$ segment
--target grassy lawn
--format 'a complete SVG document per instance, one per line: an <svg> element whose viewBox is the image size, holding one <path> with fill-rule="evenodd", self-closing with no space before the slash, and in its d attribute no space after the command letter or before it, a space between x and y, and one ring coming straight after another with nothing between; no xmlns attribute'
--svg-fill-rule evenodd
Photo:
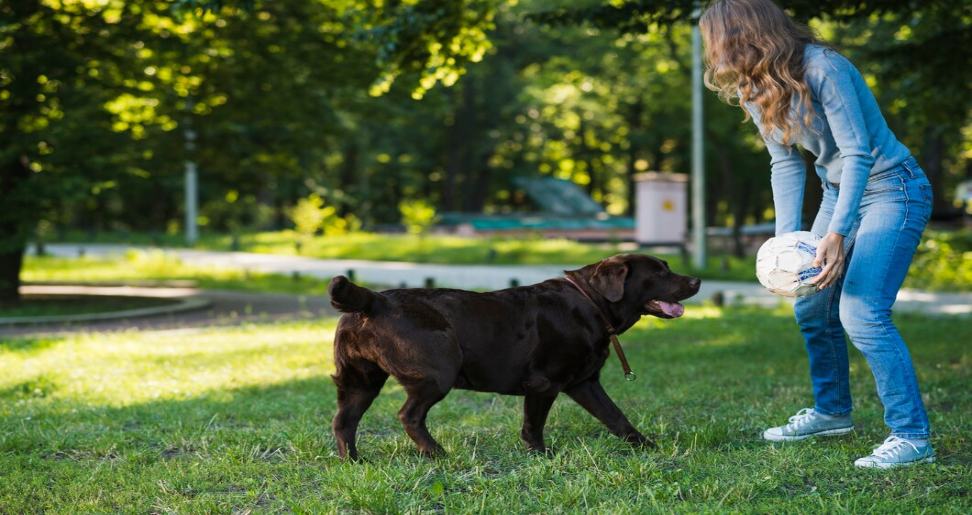
<svg viewBox="0 0 972 515"><path fill-rule="evenodd" d="M328 427L335 406L330 349L334 320L220 329L77 334L61 337L6 339L0 345L0 509L10 513L45 511L84 512L338 511L637 512L653 511L890 512L969 513L972 508L972 395L970 388L972 325L968 318L898 317L911 345L934 428L939 462L930 466L884 472L855 470L851 463L886 436L871 376L856 350L851 350L858 431L850 437L773 446L757 439L761 427L778 422L810 402L805 353L789 310L695 307L680 321L646 320L623 338L639 380L627 384L614 357L602 373L607 389L638 427L657 438L662 448L655 452L632 449L610 435L591 417L562 395L551 414L546 437L556 452L552 458L527 455L518 439L521 399L456 390L431 411L429 426L450 455L432 462L418 457L395 417L405 396L397 384L390 382L363 420L359 448L367 462L348 465L337 460Z"/></svg>

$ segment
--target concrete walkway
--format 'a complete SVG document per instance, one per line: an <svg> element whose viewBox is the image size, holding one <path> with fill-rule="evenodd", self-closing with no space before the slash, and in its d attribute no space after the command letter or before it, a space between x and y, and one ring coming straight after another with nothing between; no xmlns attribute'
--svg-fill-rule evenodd
<svg viewBox="0 0 972 515"><path fill-rule="evenodd" d="M167 330L203 327L234 326L251 323L260 323L302 320L313 320L336 315L326 295L311 296L269 293L255 293L238 291L202 290L187 287L173 288L144 288L89 286L78 286L71 288L75 294L142 295L157 297L170 297L170 293L177 293L177 297L196 304L195 309L184 311L161 311L150 316L118 316L96 320L80 318L74 321L25 325L0 325L0 338L49 335L73 332L104 332L136 330ZM35 292L44 288L36 286L25 286L26 290Z"/></svg>
<svg viewBox="0 0 972 515"><path fill-rule="evenodd" d="M247 269L255 272L289 274L294 273L321 278L327 278L353 270L356 280L380 285L416 287L423 286L427 278L432 278L437 286L467 289L493 290L509 287L514 280L521 285L531 284L562 275L563 267L544 265L452 265L354 260L330 260L288 255L211 251L174 248L157 249L176 256L185 263L191 265ZM901 290L895 306L895 310L940 314L972 314L972 293L937 293L912 290ZM728 303L736 303L775 306L785 300L769 293L755 282L740 282L705 280L699 294L693 300L698 302L710 299L719 292ZM129 250L151 250L151 248L118 244L51 244L46 246L49 254L62 257L77 257L82 254L94 257L110 257L122 255Z"/></svg>

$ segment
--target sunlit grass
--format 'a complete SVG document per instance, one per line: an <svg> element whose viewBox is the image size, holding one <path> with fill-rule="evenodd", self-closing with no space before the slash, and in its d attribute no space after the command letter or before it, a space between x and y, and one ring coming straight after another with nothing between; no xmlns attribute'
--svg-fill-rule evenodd
<svg viewBox="0 0 972 515"><path fill-rule="evenodd" d="M587 244L564 239L547 239L539 237L514 239L510 238L472 238L442 235L417 236L406 234L379 234L362 232L330 237L321 236L309 240L300 251L304 255L323 258L343 258L459 264L485 263L506 264L576 264L593 262L621 251L619 244ZM254 252L277 253L295 253L294 241L298 238L290 231L258 233L247 235L243 241L244 248Z"/></svg>
<svg viewBox="0 0 972 515"><path fill-rule="evenodd" d="M968 387L972 365L972 327L967 318L902 317L898 319L912 348L932 420L940 462L934 466L882 473L855 470L850 463L886 436L870 373L857 352L852 350L857 432L851 437L792 445L767 445L756 437L765 424L778 423L810 401L805 355L789 310L691 307L683 320L647 319L621 337L639 380L626 383L613 355L602 372L604 385L635 425L658 439L659 451L631 450L563 395L555 404L546 434L556 454L549 458L527 455L518 439L522 408L520 398L455 390L431 411L429 425L450 455L434 462L418 458L395 416L405 396L396 383L390 381L362 422L360 449L367 462L348 465L337 460L328 426L336 405L330 357L334 320L210 329L78 334L56 337L6 339L0 345L0 502L3 511L344 511L549 512L553 511L640 512L652 511L867 512L969 512L972 477L972 395Z"/></svg>
<svg viewBox="0 0 972 515"><path fill-rule="evenodd" d="M319 236L307 239L299 236L292 230L250 233L239 236L239 248L233 248L231 236L211 234L203 235L195 247L216 250L239 250L251 252L296 255L327 259L351 259L448 264L482 264L561 265L574 266L592 263L616 254L626 252L645 252L632 243L585 243L562 238L546 238L539 235L512 237L492 237L476 238L434 234L419 236L408 234L390 234L359 232L336 236ZM649 253L668 259L674 270L694 273L706 278L754 281L754 257L738 258L726 255L713 255L706 270L694 270L678 255L664 255L652 249ZM170 237L153 238L143 234L128 235L102 234L94 237L78 234L68 235L68 241L180 246L184 244L180 238ZM295 243L302 241L299 253Z"/></svg>
<svg viewBox="0 0 972 515"><path fill-rule="evenodd" d="M121 406L144 403L161 399L182 399L253 386L265 386L309 378L331 371L329 342L333 332L333 323L283 325L271 327L249 326L221 330L189 329L166 331L132 331L109 333L80 333L64 340L47 338L10 347L0 346L0 358L6 369L0 380L0 391L23 391L56 404L82 402L87 405ZM29 386L35 383L43 385L40 392L31 392Z"/></svg>

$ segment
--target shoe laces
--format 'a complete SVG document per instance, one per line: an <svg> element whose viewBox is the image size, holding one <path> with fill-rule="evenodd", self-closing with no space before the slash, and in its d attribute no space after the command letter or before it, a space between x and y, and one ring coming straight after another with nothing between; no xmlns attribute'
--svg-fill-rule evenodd
<svg viewBox="0 0 972 515"><path fill-rule="evenodd" d="M889 436L881 445L876 446L872 454L877 457L883 459L889 459L896 458L905 447L905 446L909 446L917 453L919 453L918 447L911 442L905 439L900 438L896 436Z"/></svg>
<svg viewBox="0 0 972 515"><path fill-rule="evenodd" d="M794 416L791 416L788 421L788 427L792 429L798 429L813 419L815 412L812 408L803 408L797 412Z"/></svg>

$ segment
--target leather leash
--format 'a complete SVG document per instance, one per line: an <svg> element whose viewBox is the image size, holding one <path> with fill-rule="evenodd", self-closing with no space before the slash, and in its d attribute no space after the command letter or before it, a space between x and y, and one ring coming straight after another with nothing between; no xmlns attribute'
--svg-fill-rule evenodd
<svg viewBox="0 0 972 515"><path fill-rule="evenodd" d="M592 304L605 326L609 334L612 345L621 363L622 368L624 372L624 376L627 381L634 381L637 377L630 367L619 341L616 330L598 304L574 279L568 276L563 277L588 300Z"/></svg>

